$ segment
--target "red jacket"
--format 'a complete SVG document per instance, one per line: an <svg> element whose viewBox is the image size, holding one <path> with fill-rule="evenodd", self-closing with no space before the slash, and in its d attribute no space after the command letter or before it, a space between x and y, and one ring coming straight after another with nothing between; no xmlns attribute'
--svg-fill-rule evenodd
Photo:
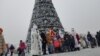
<svg viewBox="0 0 100 56"><path fill-rule="evenodd" d="M24 42L22 42L21 44L20 42L20 47L22 50L26 49L26 46Z"/></svg>
<svg viewBox="0 0 100 56"><path fill-rule="evenodd" d="M78 42L79 44L80 42L80 38L78 34L76 34L76 38Z"/></svg>
<svg viewBox="0 0 100 56"><path fill-rule="evenodd" d="M59 40L55 40L54 43L53 43L55 48L59 48L60 46L60 41Z"/></svg>

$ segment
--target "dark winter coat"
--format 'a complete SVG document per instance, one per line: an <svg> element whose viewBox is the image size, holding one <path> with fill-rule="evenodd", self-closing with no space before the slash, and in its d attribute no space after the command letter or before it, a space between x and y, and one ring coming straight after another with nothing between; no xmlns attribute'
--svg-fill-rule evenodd
<svg viewBox="0 0 100 56"><path fill-rule="evenodd" d="M88 34L87 37L88 41L93 41L93 38L91 34Z"/></svg>
<svg viewBox="0 0 100 56"><path fill-rule="evenodd" d="M73 47L73 49L75 45L75 41L73 36L71 34L69 39L70 43L70 47Z"/></svg>
<svg viewBox="0 0 100 56"><path fill-rule="evenodd" d="M40 35L42 39L42 43L47 43L46 39L46 35L43 33L40 34Z"/></svg>
<svg viewBox="0 0 100 56"><path fill-rule="evenodd" d="M71 35L65 34L64 37L64 45L69 46L71 41L70 36Z"/></svg>
<svg viewBox="0 0 100 56"><path fill-rule="evenodd" d="M11 52L13 52L15 48L12 44L9 49L10 49Z"/></svg>

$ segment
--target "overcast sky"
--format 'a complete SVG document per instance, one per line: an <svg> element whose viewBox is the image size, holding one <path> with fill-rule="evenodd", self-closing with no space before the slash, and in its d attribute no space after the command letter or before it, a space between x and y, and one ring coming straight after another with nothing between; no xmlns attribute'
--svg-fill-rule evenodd
<svg viewBox="0 0 100 56"><path fill-rule="evenodd" d="M100 30L100 0L53 0L53 3L56 9L60 19L66 31L70 31L72 29L70 28L75 28L76 31L80 33L87 33L87 31L92 31L90 32L94 33L99 30ZM15 44L16 43L18 44L20 39L25 40L27 35L27 31L29 27L30 20L32 16L32 11L34 7L34 4L35 0L0 0L0 28L1 26L4 30L4 34L6 42Z"/></svg>

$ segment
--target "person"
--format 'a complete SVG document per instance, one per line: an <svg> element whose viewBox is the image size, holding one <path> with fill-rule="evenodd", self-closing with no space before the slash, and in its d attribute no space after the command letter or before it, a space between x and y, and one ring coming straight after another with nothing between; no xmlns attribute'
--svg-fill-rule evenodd
<svg viewBox="0 0 100 56"><path fill-rule="evenodd" d="M21 56L21 53L22 51L20 47L18 47L17 52L18 52L18 56Z"/></svg>
<svg viewBox="0 0 100 56"><path fill-rule="evenodd" d="M94 39L90 32L88 32L87 37L87 38L90 43L91 48L94 48Z"/></svg>
<svg viewBox="0 0 100 56"><path fill-rule="evenodd" d="M42 47L43 55L47 54L46 53L46 46L47 42L45 33L41 32L40 37L41 35L42 41Z"/></svg>
<svg viewBox="0 0 100 56"><path fill-rule="evenodd" d="M21 49L21 53L18 54L24 56L25 56L25 51L26 47L25 43L21 40L20 41L19 48Z"/></svg>
<svg viewBox="0 0 100 56"><path fill-rule="evenodd" d="M63 51L64 43L64 32L62 30L58 30L60 31L56 34L58 34L57 38L59 38L61 45L60 43L61 47L61 52L65 52Z"/></svg>
<svg viewBox="0 0 100 56"><path fill-rule="evenodd" d="M70 43L70 47L71 51L75 51L75 44L74 35L73 37L70 33L69 39Z"/></svg>
<svg viewBox="0 0 100 56"><path fill-rule="evenodd" d="M78 33L76 33L76 38L78 43L78 47L77 45L76 50L80 50L80 46L81 48L80 43L80 37Z"/></svg>
<svg viewBox="0 0 100 56"><path fill-rule="evenodd" d="M100 47L100 33L98 32L97 31L96 37L98 46Z"/></svg>
<svg viewBox="0 0 100 56"><path fill-rule="evenodd" d="M52 27L50 28L49 29L48 33L52 40L53 40L56 35L56 34Z"/></svg>
<svg viewBox="0 0 100 56"><path fill-rule="evenodd" d="M10 56L13 56L14 50L15 48L13 44L12 43L9 49L10 49Z"/></svg>
<svg viewBox="0 0 100 56"><path fill-rule="evenodd" d="M80 35L80 44L83 49L86 48L86 40L84 36Z"/></svg>
<svg viewBox="0 0 100 56"><path fill-rule="evenodd" d="M0 30L0 56L4 56L3 55L5 48L5 42L4 37L2 33L3 33L3 29L1 27Z"/></svg>
<svg viewBox="0 0 100 56"><path fill-rule="evenodd" d="M54 38L54 40L53 44L55 49L55 53L57 53L61 51L61 47L60 40L56 38Z"/></svg>
<svg viewBox="0 0 100 56"><path fill-rule="evenodd" d="M63 34L62 30L59 30L59 34L61 39L65 38L64 37L64 32Z"/></svg>
<svg viewBox="0 0 100 56"><path fill-rule="evenodd" d="M65 31L64 38L64 50L67 51L65 50L71 51L70 46L71 42L70 39L70 35L66 32Z"/></svg>
<svg viewBox="0 0 100 56"><path fill-rule="evenodd" d="M80 45L78 39L79 41L79 37L75 31L73 27L72 29L72 35L74 38L75 44L75 48L76 52L78 50L80 50Z"/></svg>
<svg viewBox="0 0 100 56"><path fill-rule="evenodd" d="M58 32L56 34L56 38L59 39L61 38Z"/></svg>
<svg viewBox="0 0 100 56"><path fill-rule="evenodd" d="M48 49L49 54L53 54L54 52L53 40L50 35L48 31L46 34L47 38L46 37Z"/></svg>
<svg viewBox="0 0 100 56"><path fill-rule="evenodd" d="M10 45L6 44L5 52L5 56L8 56L9 50L9 46Z"/></svg>

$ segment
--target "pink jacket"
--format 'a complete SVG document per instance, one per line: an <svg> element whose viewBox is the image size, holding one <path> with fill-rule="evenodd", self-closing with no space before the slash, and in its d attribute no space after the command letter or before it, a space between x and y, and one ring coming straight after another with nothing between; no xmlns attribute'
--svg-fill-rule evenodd
<svg viewBox="0 0 100 56"><path fill-rule="evenodd" d="M22 42L21 44L20 42L20 47L22 50L26 49L26 46L24 42Z"/></svg>
<svg viewBox="0 0 100 56"><path fill-rule="evenodd" d="M60 46L60 41L59 40L55 40L54 43L53 43L55 48L59 48Z"/></svg>

